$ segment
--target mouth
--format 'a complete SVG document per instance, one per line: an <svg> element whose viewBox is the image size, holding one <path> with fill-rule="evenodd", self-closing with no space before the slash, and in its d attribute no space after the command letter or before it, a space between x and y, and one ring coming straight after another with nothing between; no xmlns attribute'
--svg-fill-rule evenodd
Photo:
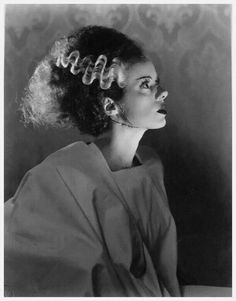
<svg viewBox="0 0 236 301"><path fill-rule="evenodd" d="M167 115L167 111L164 109L159 109L157 112L161 114Z"/></svg>

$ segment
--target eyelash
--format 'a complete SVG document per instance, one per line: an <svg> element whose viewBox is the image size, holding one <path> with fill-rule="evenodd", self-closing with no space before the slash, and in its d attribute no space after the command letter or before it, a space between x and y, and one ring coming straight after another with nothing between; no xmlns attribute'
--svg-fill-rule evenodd
<svg viewBox="0 0 236 301"><path fill-rule="evenodd" d="M140 88L145 89L150 89L150 86L146 87L143 87L148 84L150 83L148 82L150 81L146 80L142 82L140 86Z"/></svg>
<svg viewBox="0 0 236 301"><path fill-rule="evenodd" d="M145 89L151 89L151 86L145 87L143 86L150 83L150 81L148 80L146 80L142 82L140 86L140 88ZM157 86L158 87L160 83L160 80L159 79L155 81L155 86Z"/></svg>

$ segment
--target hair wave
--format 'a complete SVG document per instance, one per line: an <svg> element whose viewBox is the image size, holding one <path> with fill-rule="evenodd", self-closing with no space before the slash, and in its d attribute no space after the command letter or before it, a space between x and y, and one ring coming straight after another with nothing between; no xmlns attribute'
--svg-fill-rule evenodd
<svg viewBox="0 0 236 301"><path fill-rule="evenodd" d="M72 51L79 50L82 57L89 55L96 60L101 54L106 55L108 66L112 64L112 60L115 57L119 58L127 67L145 58L143 51L135 42L122 33L110 28L99 26L87 26L74 32L70 35L55 42L49 53L37 66L25 90L20 107L25 125L30 123L35 126L58 127L77 127L82 133L86 133L94 136L98 136L110 128L111 124L110 118L104 112L102 101L105 97L110 97L116 102L120 102L125 92L125 88L119 87L116 81L112 82L111 87L106 90L101 89L97 78L89 85L82 84L82 73L75 75L70 72L70 65L66 68L56 65L58 57L63 55L68 56Z"/></svg>

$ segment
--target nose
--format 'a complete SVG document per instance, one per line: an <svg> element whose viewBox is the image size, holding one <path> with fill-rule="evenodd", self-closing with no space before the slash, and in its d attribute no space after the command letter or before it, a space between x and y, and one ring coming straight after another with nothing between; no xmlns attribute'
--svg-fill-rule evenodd
<svg viewBox="0 0 236 301"><path fill-rule="evenodd" d="M168 95L168 92L166 91L165 91L161 92L161 93L157 98L158 101L162 101L163 102Z"/></svg>
<svg viewBox="0 0 236 301"><path fill-rule="evenodd" d="M165 90L160 86L159 87L158 85L157 90L155 94L155 97L157 101L161 101L163 102L168 95L168 92Z"/></svg>

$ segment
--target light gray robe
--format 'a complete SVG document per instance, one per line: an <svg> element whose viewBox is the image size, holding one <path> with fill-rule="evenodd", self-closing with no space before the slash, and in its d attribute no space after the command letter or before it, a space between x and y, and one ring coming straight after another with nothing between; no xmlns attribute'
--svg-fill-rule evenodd
<svg viewBox="0 0 236 301"><path fill-rule="evenodd" d="M141 296L145 297L163 296L164 285L158 275L158 267L160 262L164 262L168 269L175 274L177 262L176 239L176 227L169 208L163 181L163 172L160 160L153 150L147 147L139 147L136 156L142 164L138 166L113 172L109 168L103 155L94 143L88 145L83 142L76 142L54 153L48 157L40 164L27 172L13 198L5 203L5 277L6 295L11 293L16 296L101 296L105 297L112 296Z"/></svg>

